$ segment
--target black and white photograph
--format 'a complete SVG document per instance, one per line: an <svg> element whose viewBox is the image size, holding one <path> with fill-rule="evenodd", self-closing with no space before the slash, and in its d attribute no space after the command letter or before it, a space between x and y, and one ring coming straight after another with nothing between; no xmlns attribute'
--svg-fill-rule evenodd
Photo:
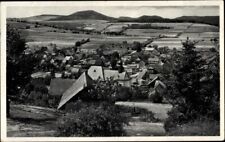
<svg viewBox="0 0 225 142"><path fill-rule="evenodd" d="M224 140L224 134L224 20L223 1L129 1L119 2L115 1L55 2L1 2L1 125L1 141L19 141L23 140L32 141L46 141L87 140L136 140L164 140L187 140Z"/></svg>

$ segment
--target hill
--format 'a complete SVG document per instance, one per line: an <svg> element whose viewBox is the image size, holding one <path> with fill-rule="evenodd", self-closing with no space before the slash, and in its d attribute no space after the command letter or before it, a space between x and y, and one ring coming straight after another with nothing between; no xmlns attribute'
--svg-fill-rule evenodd
<svg viewBox="0 0 225 142"><path fill-rule="evenodd" d="M183 16L181 17L175 18L174 20L189 22L199 23L203 23L212 25L219 26L219 16Z"/></svg>
<svg viewBox="0 0 225 142"><path fill-rule="evenodd" d="M153 23L154 22L164 23L177 22L181 23L184 22L201 23L208 24L212 25L219 26L219 16L184 16L171 19L165 18L159 16L153 15L154 16L144 15L136 18L128 17L122 17L116 18L107 16L98 12L91 10L85 10L87 11L82 11L76 12L72 14L68 15L40 15L31 17L23 18L20 20L33 21L54 21L73 20L104 20L112 22L144 22L142 23L147 22Z"/></svg>
<svg viewBox="0 0 225 142"><path fill-rule="evenodd" d="M163 18L159 16L149 16L145 15L137 18L124 17L120 17L118 18L118 22L169 22L167 23L172 22L180 22L178 23L184 22L201 23L208 24L212 25L219 26L219 16L186 16L178 17L173 19Z"/></svg>
<svg viewBox="0 0 225 142"><path fill-rule="evenodd" d="M112 21L116 20L116 18L110 17L97 12L92 10L89 10L85 11L80 11L67 16L61 16L54 19L50 19L53 21L68 20L87 20L85 19L94 20L103 20Z"/></svg>
<svg viewBox="0 0 225 142"><path fill-rule="evenodd" d="M56 15L44 14L42 15L33 16L25 18L21 18L21 20L24 20L32 22L37 21L44 21L54 19L63 15Z"/></svg>

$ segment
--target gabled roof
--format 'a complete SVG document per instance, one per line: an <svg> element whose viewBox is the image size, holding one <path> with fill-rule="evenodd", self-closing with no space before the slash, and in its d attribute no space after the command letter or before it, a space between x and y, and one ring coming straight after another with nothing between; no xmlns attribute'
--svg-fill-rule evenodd
<svg viewBox="0 0 225 142"><path fill-rule="evenodd" d="M161 81L160 80L156 80L154 88L156 92L163 94L164 91L165 93L166 88L167 88L165 84Z"/></svg>
<svg viewBox="0 0 225 142"><path fill-rule="evenodd" d="M49 90L50 95L58 96L63 94L66 90L72 86L72 84L77 80L73 79L67 79L55 78L51 80L50 87L50 92Z"/></svg>
<svg viewBox="0 0 225 142"><path fill-rule="evenodd" d="M88 75L94 80L96 80L100 78L100 79L104 80L103 69L101 66L91 66L88 70Z"/></svg>
<svg viewBox="0 0 225 142"><path fill-rule="evenodd" d="M129 79L129 77L127 73L128 72L124 72L120 73L116 70L103 69L101 66L91 66L88 70L88 75L94 80L95 80L99 79L104 80L112 78L114 80L124 80Z"/></svg>
<svg viewBox="0 0 225 142"><path fill-rule="evenodd" d="M72 85L70 88L65 91L61 99L57 109L59 109L66 103L75 96L81 91L92 84L92 79L84 72Z"/></svg>

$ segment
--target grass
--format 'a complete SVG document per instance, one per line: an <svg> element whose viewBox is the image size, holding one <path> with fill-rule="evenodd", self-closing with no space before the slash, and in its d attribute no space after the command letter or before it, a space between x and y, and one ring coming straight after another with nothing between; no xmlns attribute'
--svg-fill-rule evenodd
<svg viewBox="0 0 225 142"><path fill-rule="evenodd" d="M212 120L205 120L199 121L201 120L195 120L195 121L187 123L172 129L167 133L167 135L172 136L219 136L219 130L220 126L218 121Z"/></svg>

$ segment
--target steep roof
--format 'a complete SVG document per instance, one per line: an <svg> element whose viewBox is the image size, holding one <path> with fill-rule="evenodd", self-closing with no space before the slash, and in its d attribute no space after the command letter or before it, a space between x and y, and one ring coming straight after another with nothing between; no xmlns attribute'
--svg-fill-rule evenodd
<svg viewBox="0 0 225 142"><path fill-rule="evenodd" d="M73 79L67 79L55 78L51 80L50 87L50 92L49 90L50 95L58 96L63 94L66 90L72 86L72 84L77 80Z"/></svg>
<svg viewBox="0 0 225 142"><path fill-rule="evenodd" d="M103 69L101 66L91 66L88 70L88 75L94 80L96 80L100 78L100 79L104 80Z"/></svg>
<svg viewBox="0 0 225 142"><path fill-rule="evenodd" d="M61 99L57 109L59 109L66 103L75 96L81 91L92 84L92 79L84 72L72 85L70 88L66 90Z"/></svg>

